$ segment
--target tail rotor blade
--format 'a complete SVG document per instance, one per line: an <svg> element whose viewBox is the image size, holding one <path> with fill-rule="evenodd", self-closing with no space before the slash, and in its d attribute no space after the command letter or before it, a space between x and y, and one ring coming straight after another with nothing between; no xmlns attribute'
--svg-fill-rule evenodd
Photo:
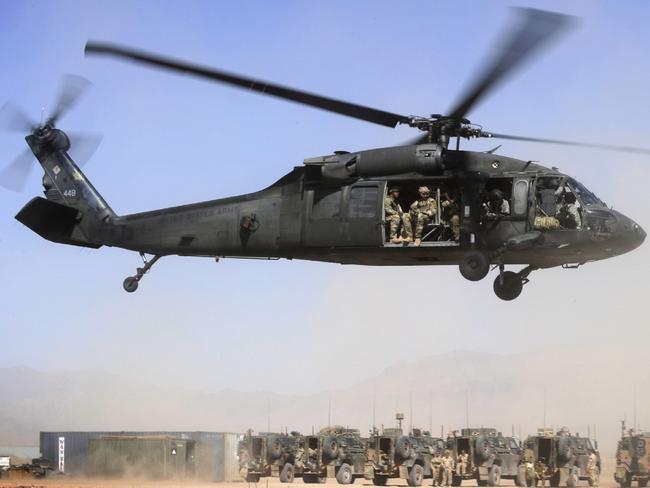
<svg viewBox="0 0 650 488"><path fill-rule="evenodd" d="M80 168L85 165L95 152L99 146L103 138L102 134L94 133L68 132L67 134L70 140L70 148L69 153L71 157Z"/></svg>
<svg viewBox="0 0 650 488"><path fill-rule="evenodd" d="M64 76L58 100L52 113L47 122L55 125L60 118L75 105L91 85L90 81L80 76L68 74Z"/></svg>
<svg viewBox="0 0 650 488"><path fill-rule="evenodd" d="M0 172L0 186L1 186L11 191L19 192L23 190L25 186L30 173L33 167L33 161L34 157L32 152L28 149L27 149Z"/></svg>
<svg viewBox="0 0 650 488"><path fill-rule="evenodd" d="M37 125L19 108L11 102L7 102L0 109L0 130L15 132L19 132L23 134L32 132Z"/></svg>

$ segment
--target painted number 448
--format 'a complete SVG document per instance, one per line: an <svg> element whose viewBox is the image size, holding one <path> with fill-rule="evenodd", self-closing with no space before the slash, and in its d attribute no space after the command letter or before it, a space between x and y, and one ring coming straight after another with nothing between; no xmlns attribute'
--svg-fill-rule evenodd
<svg viewBox="0 0 650 488"><path fill-rule="evenodd" d="M76 190L74 189L68 189L63 192L63 196L66 197L72 197L72 198L76 197Z"/></svg>

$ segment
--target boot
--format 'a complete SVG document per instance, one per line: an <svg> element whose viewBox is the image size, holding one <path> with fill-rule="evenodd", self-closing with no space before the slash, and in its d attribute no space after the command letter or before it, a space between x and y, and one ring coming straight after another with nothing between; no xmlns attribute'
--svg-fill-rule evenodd
<svg viewBox="0 0 650 488"><path fill-rule="evenodd" d="M420 238L416 238L414 244L417 248L418 247L421 245L421 240Z"/></svg>
<svg viewBox="0 0 650 488"><path fill-rule="evenodd" d="M397 236L393 236L390 241L394 244L398 244L402 243L402 238Z"/></svg>

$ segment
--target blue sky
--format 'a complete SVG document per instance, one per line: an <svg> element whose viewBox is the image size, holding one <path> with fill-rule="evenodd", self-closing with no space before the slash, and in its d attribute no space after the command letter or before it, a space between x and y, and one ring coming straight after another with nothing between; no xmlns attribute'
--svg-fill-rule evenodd
<svg viewBox="0 0 650 488"><path fill-rule="evenodd" d="M580 16L579 26L473 110L469 118L496 132L647 147L650 130L648 2L433 2L305 2L123 2L25 2L0 0L0 102L10 98L38 119L55 97L62 74L75 72L92 80L95 87L59 125L62 129L102 131L105 140L84 171L117 213L128 213L253 191L268 185L306 158L342 149L352 150L398 144L414 135L407 128L389 129L199 80L100 58L83 58L83 47L88 39L115 41L399 113L426 115L449 109L511 18L510 5L533 6ZM272 378L293 378L270 389L314 391L369 376L368 361L376 368L445 351L463 349L508 353L587 341L602 342L650 338L646 328L648 245L628 255L573 271L552 270L535 273L517 303L503 304L492 295L492 277L476 285L465 282L454 268L378 269L296 262L213 261L206 259L164 258L132 296L123 292L120 282L140 264L137 254L115 249L85 250L48 243L12 219L29 198L41 193L40 176L36 170L22 195L0 190L0 335L6 345L0 357L0 366L26 365L41 369L102 369L157 383L212 388L264 389ZM647 194L650 160L644 156L508 142L499 153L545 162L577 177L604 200L649 229ZM20 134L0 134L1 161L8 162L25 147ZM377 361L371 351L389 346L393 353ZM496 144L480 140L465 146L482 151Z"/></svg>

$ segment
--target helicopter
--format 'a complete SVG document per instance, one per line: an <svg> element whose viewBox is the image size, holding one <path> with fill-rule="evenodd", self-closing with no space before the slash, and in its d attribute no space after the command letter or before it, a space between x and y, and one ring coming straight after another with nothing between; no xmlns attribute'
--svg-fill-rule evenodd
<svg viewBox="0 0 650 488"><path fill-rule="evenodd" d="M111 246L139 252L144 264L122 282L126 292L135 292L144 276L161 257L173 255L220 258L296 259L345 264L382 266L457 265L463 278L477 282L498 268L492 289L501 300L517 299L533 270L556 267L575 268L592 261L610 258L633 250L642 244L647 233L633 220L607 206L576 179L535 162L495 154L496 149L483 152L460 150L460 139L485 138L592 147L600 149L650 154L648 149L519 136L487 131L465 118L472 108L504 79L572 25L572 16L522 7L518 9L517 22L506 34L501 47L447 114L404 116L108 42L88 41L85 47L86 56L108 56L214 81L388 127L406 125L420 131L418 137L404 145L310 157L265 189L248 194L127 215L117 215L70 157L71 139L55 124L78 99L83 89L65 87L53 115L43 123L34 124L14 110L15 126L30 129L25 142L42 167L45 198L36 196L19 211L15 218L45 239L58 243L94 248ZM386 198L394 198L407 208L424 186L437 211L422 222L421 236L416 245L402 239L392 239L386 216ZM554 213L566 201L571 203L576 220L571 226L560 222ZM508 209L495 215L489 211L492 194ZM449 201L456 201L455 221L443 210ZM0 175L23 167L21 158ZM505 266L525 266L517 272L505 270Z"/></svg>

